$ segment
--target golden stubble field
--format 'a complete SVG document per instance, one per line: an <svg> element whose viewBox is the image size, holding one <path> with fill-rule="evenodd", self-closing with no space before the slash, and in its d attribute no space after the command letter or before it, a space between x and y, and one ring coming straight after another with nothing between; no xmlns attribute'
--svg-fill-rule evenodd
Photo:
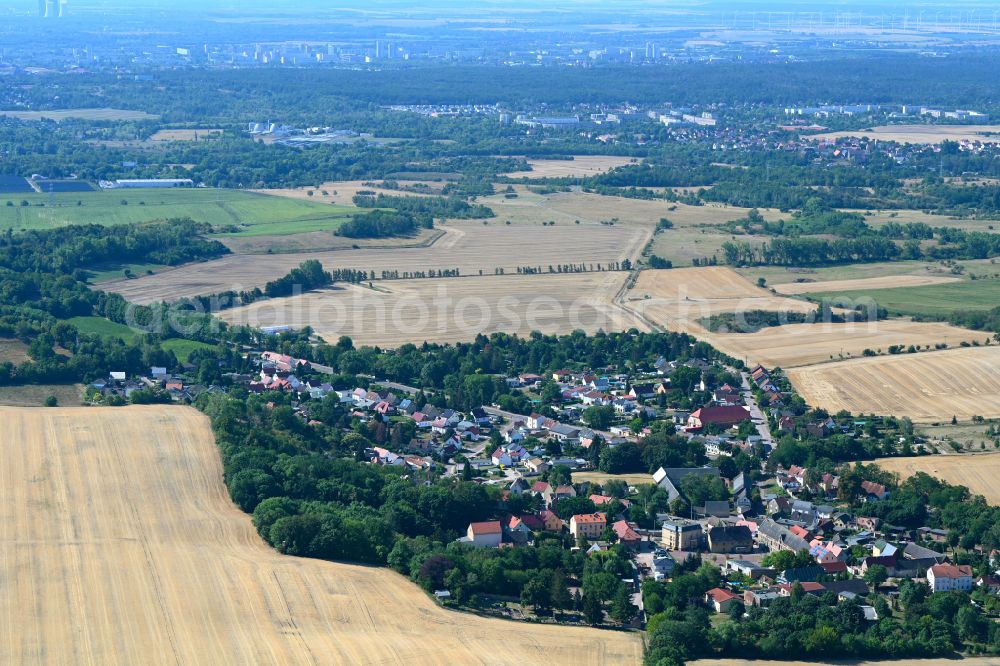
<svg viewBox="0 0 1000 666"><path fill-rule="evenodd" d="M442 610L411 582L387 569L281 556L261 542L248 517L232 504L221 479L222 469L207 418L189 407L156 407L45 409L0 408L4 428L0 515L0 575L5 593L0 596L0 662L43 664L509 664L562 664L640 663L643 647L637 634L513 623Z"/></svg>
<svg viewBox="0 0 1000 666"><path fill-rule="evenodd" d="M923 472L952 484L966 486L974 494L983 495L990 504L1000 504L1000 484L996 483L1000 475L1000 453L987 453L985 454L950 455L934 455L900 458L888 458L875 461L881 468L898 474L904 479L918 472Z"/></svg>
<svg viewBox="0 0 1000 666"><path fill-rule="evenodd" d="M811 135L805 138L816 140L846 138L867 138L901 143L924 144L936 144L947 140L954 141L967 141L1000 142L1000 125L900 125L875 126L869 130L833 132Z"/></svg>
<svg viewBox="0 0 1000 666"><path fill-rule="evenodd" d="M856 359L848 361L788 369L787 374L808 404L821 405L831 411L846 409L855 413L859 412L907 416L918 422L933 422L950 420L953 415L964 420L976 415L1000 418L1000 346L968 347L948 350Z"/></svg>
<svg viewBox="0 0 1000 666"><path fill-rule="evenodd" d="M783 313L810 313L816 311L816 305L798 299L773 295L727 267L698 268L642 271L635 285L626 295L624 305L644 318L669 330L687 332L710 343L726 353L749 363L784 368L822 363L840 359L860 356L865 349L884 350L895 344L922 346L944 343L954 347L962 342L983 339L982 333L935 322L914 322L904 319L893 319L874 322L836 323L818 321L813 323L791 323L762 329L754 333L719 333L707 331L698 320L718 313L762 310Z"/></svg>
<svg viewBox="0 0 1000 666"><path fill-rule="evenodd" d="M558 224L554 226L526 225L514 229L492 219L487 225L477 221L452 221L440 227L445 233L428 247L395 247L346 249L329 251L246 256L230 255L212 261L189 265L132 280L121 280L102 284L104 290L119 293L129 300L144 303L260 286L283 275L306 259L317 259L327 269L353 269L373 271L378 275L385 270L408 272L458 268L462 276L493 276L497 268L516 274L518 266L529 266L547 272L549 265L567 264L606 265L629 258L634 261L652 233L650 225Z"/></svg>
<svg viewBox="0 0 1000 666"><path fill-rule="evenodd" d="M374 283L374 287L347 285L286 298L263 301L220 312L219 316L226 322L259 326L289 325L297 329L307 325L331 344L342 335L350 336L356 344L396 347L406 343L471 341L480 333L489 334L496 331L526 335L535 330L548 334L566 334L578 328L588 332L625 330L634 327L643 330L647 328L637 316L614 305L614 297L623 286L627 276L626 272L596 272L572 274L496 276L382 281Z"/></svg>
<svg viewBox="0 0 1000 666"><path fill-rule="evenodd" d="M353 198L359 191L366 191L389 196L429 196L429 194L383 188L373 184L379 181L370 181L355 180L351 181L329 181L321 183L316 186L308 186L295 188L265 189L251 190L258 193L316 202L340 205L354 205ZM440 189L445 183L427 182L428 186ZM405 181L404 184L413 184L414 181Z"/></svg>
<svg viewBox="0 0 1000 666"><path fill-rule="evenodd" d="M570 178L587 177L601 174L618 167L640 162L642 158L598 155L592 156L578 156L571 160L528 159L528 164L532 167L530 171L512 172L504 175L511 178Z"/></svg>

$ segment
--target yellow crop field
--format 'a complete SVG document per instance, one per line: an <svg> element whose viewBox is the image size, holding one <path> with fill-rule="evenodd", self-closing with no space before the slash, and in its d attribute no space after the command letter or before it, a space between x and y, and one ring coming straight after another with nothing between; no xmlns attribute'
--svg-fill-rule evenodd
<svg viewBox="0 0 1000 666"><path fill-rule="evenodd" d="M771 367L787 368L858 357L867 349L886 351L892 345L926 347L941 343L954 347L965 341L983 340L984 333L935 322L915 322L905 319L890 319L875 322L790 324L768 328L750 334L712 333L691 328L690 332L734 356Z"/></svg>
<svg viewBox="0 0 1000 666"><path fill-rule="evenodd" d="M901 458L889 458L875 461L883 469L899 474L901 478L906 478L918 472L923 472L952 484L967 486L973 494L983 495L990 504L1000 504L1000 485L996 482L1000 474L1000 453L989 453L985 454L953 455L935 455Z"/></svg>
<svg viewBox="0 0 1000 666"><path fill-rule="evenodd" d="M670 330L689 331L695 334L707 333L696 323L699 319L720 313L759 310L808 313L818 310L816 305L800 300L775 296L765 289L759 288L731 269L724 267L698 267L642 271L636 283L626 296L625 306Z"/></svg>
<svg viewBox="0 0 1000 666"><path fill-rule="evenodd" d="M787 295L795 295L809 293L893 288L922 286L961 281L960 278L936 275L897 275L879 277L809 282L795 282L774 285L774 289L779 293Z"/></svg>
<svg viewBox="0 0 1000 666"><path fill-rule="evenodd" d="M639 158L598 155L594 156L575 156L573 160L528 159L528 163L533 168L529 171L512 172L506 175L511 178L569 178L586 177L600 174L615 168L639 162Z"/></svg>
<svg viewBox="0 0 1000 666"><path fill-rule="evenodd" d="M651 233L651 228L634 225L566 224L551 226L524 226L515 230L492 219L488 225L475 221L453 221L441 227L445 232L431 245L424 247L364 247L328 251L247 256L231 255L207 262L189 265L132 280L121 280L102 284L105 291L118 292L131 301L141 303L260 286L283 275L306 259L317 259L326 268L365 270L380 275L382 271L412 272L458 268L462 276L493 276L497 268L516 274L518 266L529 266L547 273L549 265L567 264L606 265L627 258L635 260Z"/></svg>
<svg viewBox="0 0 1000 666"><path fill-rule="evenodd" d="M941 343L956 346L965 341L982 340L984 334L941 323L893 319L874 322L844 323L793 323L762 329L754 333L717 333L708 331L698 323L699 319L723 312L745 312L753 310L810 313L816 310L816 305L801 300L774 295L726 267L702 267L642 272L634 287L628 292L624 305L638 315L669 330L687 332L710 343L729 355L749 362L784 368L827 362L836 359L860 356L865 349L885 351L891 345L913 345L921 347Z"/></svg>
<svg viewBox="0 0 1000 666"><path fill-rule="evenodd" d="M289 325L297 329L307 325L327 341L332 342L347 334L358 344L396 347L406 343L471 341L477 334L498 331L526 335L535 329L547 334L566 334L578 328L593 333L599 330L612 331L646 327L639 318L613 304L614 297L624 284L627 274L623 272L596 272L573 274L502 276L382 281L375 283L376 288L349 285L285 298L261 301L242 307L222 311L218 315L227 322L260 326Z"/></svg>
<svg viewBox="0 0 1000 666"><path fill-rule="evenodd" d="M1000 347L970 347L940 351L874 357L789 369L787 373L802 396L809 404L823 407L832 412L843 408L855 413L873 413L907 416L918 422L949 421L953 415L966 420L975 415L1000 418Z"/></svg>
<svg viewBox="0 0 1000 666"><path fill-rule="evenodd" d="M158 406L118 408L0 409L4 429L0 513L0 581L0 662L12 664L405 664L559 664L640 663L643 646L637 634L514 623L443 610L414 585L391 570L280 556L258 538L249 518L233 505L222 482L221 464L206 417L191 408Z"/></svg>
<svg viewBox="0 0 1000 666"><path fill-rule="evenodd" d="M395 190L379 187L360 180L352 181L329 181L313 186L290 188L252 190L258 193L339 205L353 205L353 197L360 191L367 191L390 196L429 196L426 194ZM428 183L429 187L441 188L444 183ZM414 181L406 181L406 185L413 185Z"/></svg>
<svg viewBox="0 0 1000 666"><path fill-rule="evenodd" d="M1000 142L1000 125L902 125L877 126L867 130L834 132L811 135L805 138L812 139L867 138L901 143L922 144L936 144L947 140L954 141L967 141Z"/></svg>

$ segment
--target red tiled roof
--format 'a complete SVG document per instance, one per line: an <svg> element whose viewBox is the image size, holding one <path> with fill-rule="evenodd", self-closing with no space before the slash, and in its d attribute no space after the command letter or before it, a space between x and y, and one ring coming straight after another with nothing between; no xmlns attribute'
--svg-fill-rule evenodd
<svg viewBox="0 0 1000 666"><path fill-rule="evenodd" d="M740 596L721 588L714 588L707 591L706 594L716 602L719 603L723 603L727 601L740 598Z"/></svg>
<svg viewBox="0 0 1000 666"><path fill-rule="evenodd" d="M500 521L487 521L483 522L474 522L469 524L473 534L481 535L488 534L499 534L502 530Z"/></svg>
<svg viewBox="0 0 1000 666"><path fill-rule="evenodd" d="M964 565L938 564L931 567L930 571L933 572L934 578L951 578L972 577L973 573L970 565Z"/></svg>
<svg viewBox="0 0 1000 666"><path fill-rule="evenodd" d="M598 512L597 513L587 514L577 514L571 517L575 523L580 524L591 523L595 524L600 523L606 523L606 517L604 513Z"/></svg>
<svg viewBox="0 0 1000 666"><path fill-rule="evenodd" d="M750 420L750 413L746 408L739 406L710 406L701 408L690 414L692 418L700 420L704 424L732 424Z"/></svg>
<svg viewBox="0 0 1000 666"><path fill-rule="evenodd" d="M802 581L799 583L802 587L804 592L808 593L813 592L819 592L826 589L821 583L806 581ZM795 584L780 584L775 587L785 590L790 593Z"/></svg>

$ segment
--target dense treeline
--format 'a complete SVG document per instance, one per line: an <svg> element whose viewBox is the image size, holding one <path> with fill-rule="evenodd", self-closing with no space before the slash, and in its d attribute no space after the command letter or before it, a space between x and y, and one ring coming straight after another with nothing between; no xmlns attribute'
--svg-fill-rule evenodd
<svg viewBox="0 0 1000 666"><path fill-rule="evenodd" d="M440 197L434 196L394 196L382 194L374 195L361 191L352 198L355 205L364 208L390 208L402 213L407 213L418 217L423 222L427 217L434 218L481 219L495 217L495 213L489 207L479 204L471 204L457 196ZM488 194L492 194L492 185L490 188Z"/></svg>
<svg viewBox="0 0 1000 666"><path fill-rule="evenodd" d="M162 222L111 226L93 225L75 225L47 230L26 231L15 234L9 229L0 239L0 267L18 271L41 271L68 274L79 268L85 268L103 262L178 264L191 261L210 259L229 253L229 249L217 241L201 238L210 228L189 219L170 219Z"/></svg>
<svg viewBox="0 0 1000 666"><path fill-rule="evenodd" d="M324 270L322 265L318 260L311 259L303 262L297 267L292 269L285 276L265 284L264 293L269 298L292 295L297 292L303 292L331 285L334 281L331 273Z"/></svg>
<svg viewBox="0 0 1000 666"><path fill-rule="evenodd" d="M253 513L254 523L263 538L281 552L296 555L384 564L396 540L404 536L432 536L451 540L472 521L488 518L497 508L485 487L462 481L435 481L356 461L372 443L359 432L342 433L340 427L350 424L350 419L334 394L313 411L330 426L311 426L296 417L288 405L266 407L267 398L238 398L218 393L199 400L200 405L211 418L218 445L222 453L225 479L235 502L244 510Z"/></svg>
<svg viewBox="0 0 1000 666"><path fill-rule="evenodd" d="M814 311L809 313L785 311L780 312L760 310L751 310L732 313L721 313L700 319L699 323L708 330L714 332L745 333L755 333L764 328L789 324L821 322L826 323L842 323L850 321L863 321L885 316L885 311L871 310L859 307L855 312L844 314L832 311L830 304L824 302Z"/></svg>
<svg viewBox="0 0 1000 666"><path fill-rule="evenodd" d="M351 238L381 238L412 235L421 228L433 228L433 218L429 215L421 213L397 212L386 210L374 210L369 212L355 215L349 220L338 227L335 231L335 235Z"/></svg>
<svg viewBox="0 0 1000 666"><path fill-rule="evenodd" d="M157 109L171 121L203 121L207 112L237 122L260 121L261 116L319 125L326 119L317 109L339 108L345 98L376 104L488 103L492 102L564 104L631 101L639 103L658 103L667 98L676 104L739 103L749 98L772 104L822 103L842 98L844 90L865 90L867 102L882 103L918 99L925 103L965 108L990 104L1000 96L993 83L998 57L990 53L968 54L961 58L920 58L909 55L866 55L797 63L693 63L654 67L607 66L589 69L542 67L436 66L370 69L253 69L202 71L196 78L185 71L157 71L153 82L109 75L53 76L51 86L29 88L25 94L33 109L107 106L144 110Z"/></svg>

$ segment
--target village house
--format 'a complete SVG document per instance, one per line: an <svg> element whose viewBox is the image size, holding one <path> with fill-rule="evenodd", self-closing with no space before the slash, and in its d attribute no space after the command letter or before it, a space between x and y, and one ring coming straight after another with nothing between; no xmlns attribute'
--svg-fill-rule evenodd
<svg viewBox="0 0 1000 666"><path fill-rule="evenodd" d="M811 541L809 545L809 552L819 564L846 560L848 554L846 550L837 544L817 538Z"/></svg>
<svg viewBox="0 0 1000 666"><path fill-rule="evenodd" d="M703 545L704 535L701 524L695 521L674 517L669 517L662 522L661 535L662 544L665 549L673 551L680 550L686 551L697 550Z"/></svg>
<svg viewBox="0 0 1000 666"><path fill-rule="evenodd" d="M790 532L788 528L777 523L770 519L766 519L758 525L758 542L772 551L787 550L794 552L809 549L809 542L805 539Z"/></svg>
<svg viewBox="0 0 1000 666"><path fill-rule="evenodd" d="M974 578L971 566L967 565L936 564L927 570L926 579L933 592L941 592L955 590L968 592L972 590Z"/></svg>
<svg viewBox="0 0 1000 666"><path fill-rule="evenodd" d="M591 540L599 538L603 533L607 525L607 521L606 514L599 512L588 514L579 514L573 515L570 519L569 532L575 538L583 537Z"/></svg>
<svg viewBox="0 0 1000 666"><path fill-rule="evenodd" d="M699 431L710 425L726 428L751 420L750 411L744 406L707 406L694 411L688 416L686 430L690 432Z"/></svg>
<svg viewBox="0 0 1000 666"><path fill-rule="evenodd" d="M878 501L886 499L889 494L884 485L869 481L865 481L861 483L861 488L864 493L864 499L867 501Z"/></svg>
<svg viewBox="0 0 1000 666"><path fill-rule="evenodd" d="M466 537L459 540L463 542L478 547L482 547L495 548L501 546L503 533L501 521L486 521L484 522L474 522L469 524Z"/></svg>
<svg viewBox="0 0 1000 666"><path fill-rule="evenodd" d="M769 607L774 601L782 596L779 590L775 588L764 588L745 591L743 597L745 605L763 608Z"/></svg>
<svg viewBox="0 0 1000 666"><path fill-rule="evenodd" d="M694 474L718 477L720 473L718 467L686 468L664 468L660 467L653 475L653 482L668 492L668 501L673 501L682 495L681 486L681 482L684 477Z"/></svg>
<svg viewBox="0 0 1000 666"><path fill-rule="evenodd" d="M707 539L710 552L717 553L748 553L753 551L753 538L749 529L744 525L715 525L708 530Z"/></svg>
<svg viewBox="0 0 1000 666"><path fill-rule="evenodd" d="M728 613L730 608L735 601L740 600L740 596L729 591L719 588L712 588L705 593L705 602L718 613Z"/></svg>
<svg viewBox="0 0 1000 666"><path fill-rule="evenodd" d="M563 521L551 510L546 509L539 512L539 517L542 521L543 527L546 531L559 532L563 529L564 525Z"/></svg>
<svg viewBox="0 0 1000 666"><path fill-rule="evenodd" d="M562 498L576 497L576 492L572 485L565 485L554 488L546 484L547 488L541 492L546 506L550 508Z"/></svg>
<svg viewBox="0 0 1000 666"><path fill-rule="evenodd" d="M794 583L785 583L775 585L779 592L779 596L790 597L793 589L796 584L801 586L804 593L817 596L822 595L826 589L822 583L810 581L797 581Z"/></svg>
<svg viewBox="0 0 1000 666"><path fill-rule="evenodd" d="M620 543L621 543L631 550L635 550L639 548L642 538L636 530L638 526L634 523L630 523L625 520L619 520L612 524L612 529L615 533Z"/></svg>

